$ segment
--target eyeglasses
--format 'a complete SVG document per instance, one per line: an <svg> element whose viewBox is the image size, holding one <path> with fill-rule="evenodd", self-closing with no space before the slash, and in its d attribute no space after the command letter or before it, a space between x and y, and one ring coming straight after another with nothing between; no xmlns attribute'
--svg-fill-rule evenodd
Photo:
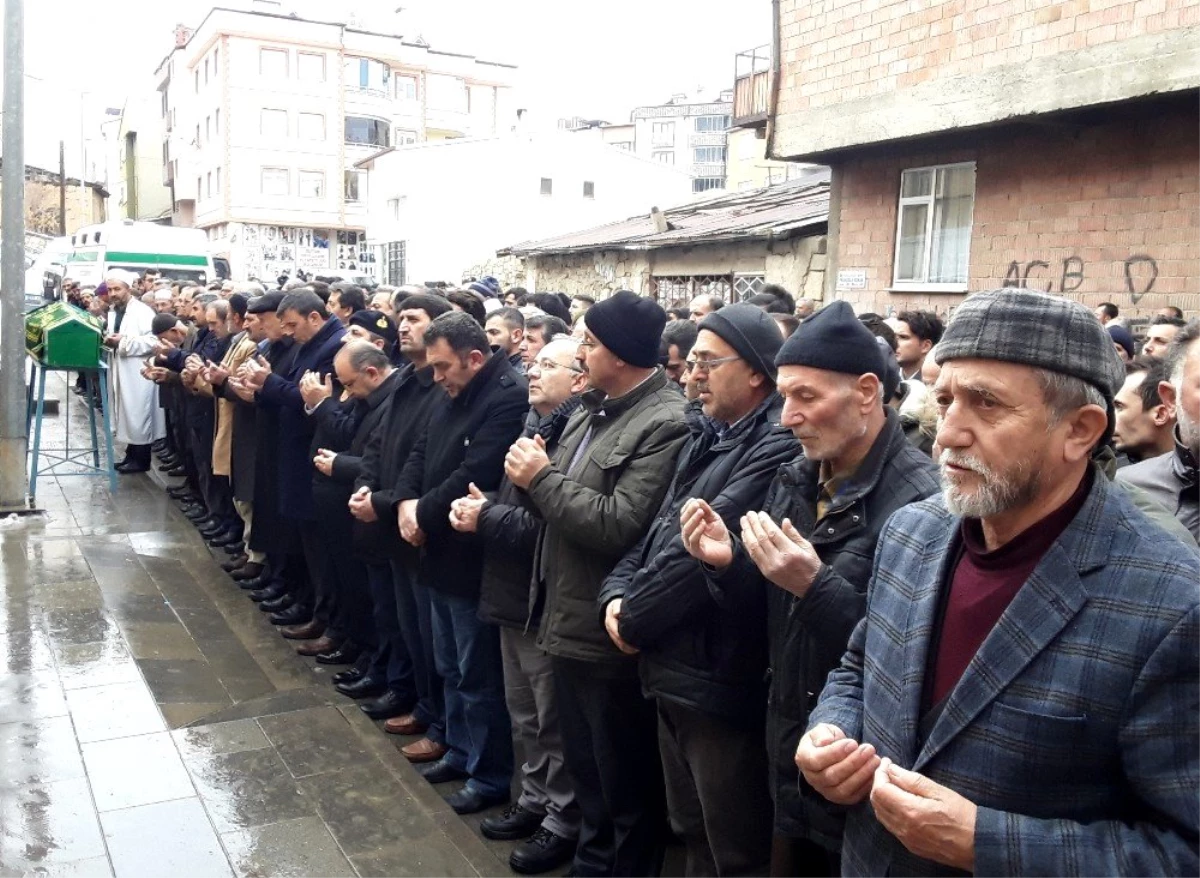
<svg viewBox="0 0 1200 878"><path fill-rule="evenodd" d="M583 371L579 368L574 366L566 365L547 359L537 359L532 365L537 368L540 372L552 372L563 369L578 373Z"/></svg>
<svg viewBox="0 0 1200 878"><path fill-rule="evenodd" d="M578 348L593 348L598 346L599 342L594 340L583 340L578 343Z"/></svg>
<svg viewBox="0 0 1200 878"><path fill-rule="evenodd" d="M730 357L707 359L697 359L690 362L690 371L698 371L710 372L718 367L727 363L733 362L742 359L738 356L730 356Z"/></svg>

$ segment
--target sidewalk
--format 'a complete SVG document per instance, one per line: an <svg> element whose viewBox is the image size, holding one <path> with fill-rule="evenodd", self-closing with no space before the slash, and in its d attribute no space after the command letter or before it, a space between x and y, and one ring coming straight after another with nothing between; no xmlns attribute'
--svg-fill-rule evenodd
<svg viewBox="0 0 1200 878"><path fill-rule="evenodd" d="M396 751L404 742L387 736L327 682L332 670L299 657L217 565L217 559L149 475L124 476L114 497L102 478L42 477L37 500L46 515L0 524L0 873L95 876L506 875L509 846L482 841L475 826L458 817ZM71 425L87 424L81 402L59 384L56 395L72 410ZM49 418L44 428L48 443L62 445L61 418Z"/></svg>

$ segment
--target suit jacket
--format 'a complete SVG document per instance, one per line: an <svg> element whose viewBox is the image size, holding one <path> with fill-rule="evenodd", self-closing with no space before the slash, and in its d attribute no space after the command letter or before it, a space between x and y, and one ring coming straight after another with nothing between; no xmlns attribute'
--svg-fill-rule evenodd
<svg viewBox="0 0 1200 878"><path fill-rule="evenodd" d="M306 371L313 371L323 376L333 372L333 360L341 345L344 328L338 318L331 316L321 329L306 343L298 347L295 357L286 367L285 371L271 373L257 396L259 401L278 410L279 426L278 449L279 483L279 508L285 516L297 520L309 520L315 517L312 493L312 461L309 451L315 426L307 415L298 384Z"/></svg>
<svg viewBox="0 0 1200 878"><path fill-rule="evenodd" d="M1184 545L1166 538L1109 480L1098 474L1081 511L1048 551L985 640L924 737L918 735L923 683L940 593L947 582L960 539L960 520L949 513L940 497L906 507L891 517L880 539L865 619L857 626L841 666L831 674L809 724L829 722L898 763L959 792L978 806L975 838L976 875L1197 874L1200 831L1200 688L1197 650L1200 562ZM850 809L844 836L842 870L845 875L954 875L953 869L912 856L876 819L868 801Z"/></svg>
<svg viewBox="0 0 1200 878"><path fill-rule="evenodd" d="M213 463L213 474L220 476L232 476L232 462L235 402L231 401L205 382L201 382L207 393L216 398L216 420L214 438ZM249 358L257 353L258 348L247 332L241 332L233 338L220 364L225 369L232 375Z"/></svg>

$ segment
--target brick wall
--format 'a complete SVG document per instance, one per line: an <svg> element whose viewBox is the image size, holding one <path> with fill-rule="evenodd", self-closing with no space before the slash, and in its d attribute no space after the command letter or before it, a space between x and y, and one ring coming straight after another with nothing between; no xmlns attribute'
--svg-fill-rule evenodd
<svg viewBox="0 0 1200 878"><path fill-rule="evenodd" d="M1195 314L1200 306L1200 113L1193 103L1183 107L1172 105L1158 115L1136 115L1114 110L1109 123L1084 127L998 129L972 138L974 145L903 152L893 147L884 157L854 157L834 168L841 181L840 226L834 248L837 269L866 269L867 289L833 293L852 302L858 310L886 311L911 306L946 311L961 300L961 295L886 292L892 281L900 173L904 168L975 160L977 171L968 285L974 291L1022 281L1032 288L1063 292L1092 306L1111 300L1132 316L1148 315L1169 302ZM1144 291L1153 277L1153 286L1135 305L1132 293Z"/></svg>
<svg viewBox="0 0 1200 878"><path fill-rule="evenodd" d="M1108 43L1200 24L1200 6L1193 0L1072 0L1061 2L1013 0L782 0L780 9L781 73L780 116L907 88L934 78L944 79L1030 61Z"/></svg>

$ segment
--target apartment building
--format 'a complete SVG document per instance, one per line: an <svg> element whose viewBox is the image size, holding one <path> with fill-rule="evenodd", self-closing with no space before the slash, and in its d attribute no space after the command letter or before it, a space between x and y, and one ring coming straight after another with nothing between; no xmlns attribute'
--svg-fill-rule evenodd
<svg viewBox="0 0 1200 878"><path fill-rule="evenodd" d="M1200 309L1200 11L1194 0L1115 0L1103 3L1029 3L1022 0L956 0L952 2L779 0L775 24L780 52L770 65L779 87L762 91L773 103L761 108L774 158L828 163L833 171L825 294L877 313L910 306L948 312L970 291L1020 285L1071 296L1091 306L1110 300L1135 321L1170 303L1193 313Z"/></svg>
<svg viewBox="0 0 1200 878"><path fill-rule="evenodd" d="M630 115L634 130L633 145L637 155L685 170L693 180L693 191L697 193L726 188L727 135L731 122L733 91L722 91L715 100L706 100L700 95L693 97L679 93L663 104L635 108Z"/></svg>
<svg viewBox="0 0 1200 878"><path fill-rule="evenodd" d="M311 275L334 269L380 274L377 253L365 236L370 175L355 163L391 145L450 138L488 136L509 129L516 119L511 86L515 71L512 66L433 49L425 43L351 27L344 23L309 20L279 13L216 8L192 31L183 27L176 32L175 47L156 72L164 122L163 179L172 192L174 223L206 229L215 253L229 259L235 276L265 279L303 271Z"/></svg>

